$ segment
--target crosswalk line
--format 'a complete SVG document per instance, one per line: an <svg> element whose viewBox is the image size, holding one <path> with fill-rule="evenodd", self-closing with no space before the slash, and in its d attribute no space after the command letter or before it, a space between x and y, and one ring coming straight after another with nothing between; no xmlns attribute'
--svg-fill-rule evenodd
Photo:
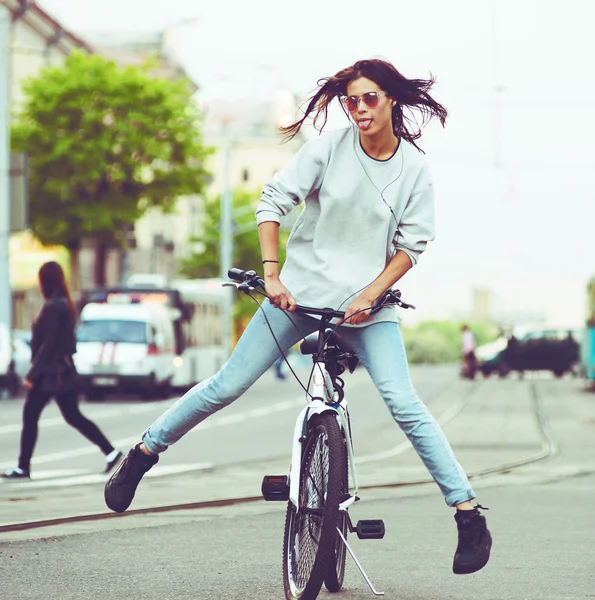
<svg viewBox="0 0 595 600"><path fill-rule="evenodd" d="M74 469L70 470L48 470L36 471L34 478L30 480L8 481L5 480L0 482L0 489L5 486L11 489L34 489L58 487L67 487L80 485L99 484L104 484L111 474L97 473ZM155 478L169 475L185 473L195 471L204 471L211 470L214 466L210 463L188 463L184 464L165 465L161 466L157 465L148 472L145 477Z"/></svg>

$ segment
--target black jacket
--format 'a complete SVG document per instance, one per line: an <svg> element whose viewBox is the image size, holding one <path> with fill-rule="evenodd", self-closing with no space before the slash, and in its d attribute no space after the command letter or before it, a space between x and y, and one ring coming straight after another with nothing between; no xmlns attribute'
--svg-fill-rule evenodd
<svg viewBox="0 0 595 600"><path fill-rule="evenodd" d="M39 386L46 391L60 391L66 381L70 381L75 371L72 357L76 351L75 321L66 298L60 295L55 295L46 301L32 327L31 351L32 351L31 367L26 377L35 387Z"/></svg>

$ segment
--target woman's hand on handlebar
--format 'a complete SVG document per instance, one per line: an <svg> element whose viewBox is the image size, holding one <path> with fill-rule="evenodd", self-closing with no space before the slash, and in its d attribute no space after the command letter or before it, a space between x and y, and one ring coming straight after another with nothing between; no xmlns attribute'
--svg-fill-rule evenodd
<svg viewBox="0 0 595 600"><path fill-rule="evenodd" d="M372 303L364 297L360 296L348 306L345 312L345 316L341 323L345 323L355 325L361 324L368 319L371 313Z"/></svg>
<svg viewBox="0 0 595 600"><path fill-rule="evenodd" d="M270 302L276 307L291 312L295 310L297 303L291 294L278 278L274 279L265 279L265 290Z"/></svg>

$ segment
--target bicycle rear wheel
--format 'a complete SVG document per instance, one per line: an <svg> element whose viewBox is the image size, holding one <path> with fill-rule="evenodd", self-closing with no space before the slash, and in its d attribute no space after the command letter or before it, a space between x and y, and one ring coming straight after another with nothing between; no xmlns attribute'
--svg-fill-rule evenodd
<svg viewBox="0 0 595 600"><path fill-rule="evenodd" d="M334 568L336 555L337 525L344 484L344 458L342 452L345 442L334 412L313 416L310 422L308 437L303 450L300 474L299 512L290 501L287 507L283 548L283 580L287 600L315 600L330 568Z"/></svg>

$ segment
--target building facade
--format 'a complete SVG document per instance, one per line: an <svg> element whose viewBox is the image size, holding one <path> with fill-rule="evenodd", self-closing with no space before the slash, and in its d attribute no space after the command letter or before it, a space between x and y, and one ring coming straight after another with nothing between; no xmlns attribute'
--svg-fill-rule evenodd
<svg viewBox="0 0 595 600"><path fill-rule="evenodd" d="M93 51L91 47L86 41L69 31L31 0L0 0L0 3L9 9L11 17L10 37L9 41L11 82L10 89L10 100L14 111L22 103L22 84L28 78L36 75L43 68L50 65L60 65L73 50L81 50L89 53Z"/></svg>
<svg viewBox="0 0 595 600"><path fill-rule="evenodd" d="M8 46L9 56L9 104L12 113L18 111L23 101L23 86L28 78L36 76L43 67L61 64L69 54L75 50L92 53L93 49L86 41L68 30L31 0L0 0L0 5L8 9L10 17ZM39 308L41 303L36 274L42 263L48 260L56 260L68 268L68 257L63 248L51 248L43 247L26 231L12 233L9 245L10 280L12 295L12 323L14 328L28 328ZM11 196L11 206L18 200Z"/></svg>

